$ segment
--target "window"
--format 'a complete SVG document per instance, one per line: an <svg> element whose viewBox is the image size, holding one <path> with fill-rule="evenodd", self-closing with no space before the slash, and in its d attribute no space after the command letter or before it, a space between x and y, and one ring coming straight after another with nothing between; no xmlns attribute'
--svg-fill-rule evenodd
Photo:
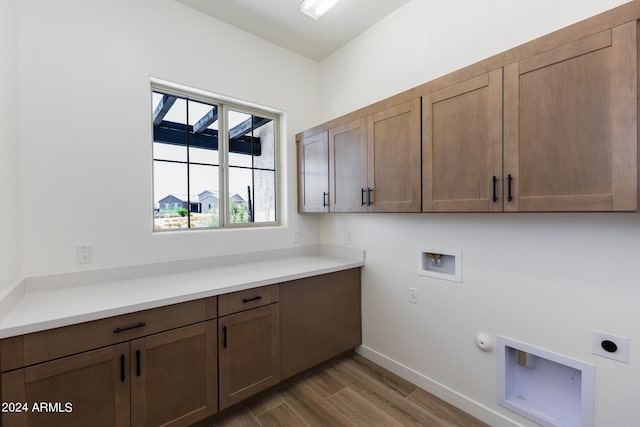
<svg viewBox="0 0 640 427"><path fill-rule="evenodd" d="M159 87L152 87L154 214L154 231L182 229L205 228L242 227L277 224L277 148L278 117L271 113L222 102L213 98L179 92Z"/></svg>

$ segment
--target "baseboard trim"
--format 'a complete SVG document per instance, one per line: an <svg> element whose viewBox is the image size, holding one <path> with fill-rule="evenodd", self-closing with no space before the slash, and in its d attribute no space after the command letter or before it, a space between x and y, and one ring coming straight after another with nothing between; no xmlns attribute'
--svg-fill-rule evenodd
<svg viewBox="0 0 640 427"><path fill-rule="evenodd" d="M453 405L484 422L494 427L521 427L522 425L475 401L428 377L364 345L360 345L356 350L357 353L419 387Z"/></svg>

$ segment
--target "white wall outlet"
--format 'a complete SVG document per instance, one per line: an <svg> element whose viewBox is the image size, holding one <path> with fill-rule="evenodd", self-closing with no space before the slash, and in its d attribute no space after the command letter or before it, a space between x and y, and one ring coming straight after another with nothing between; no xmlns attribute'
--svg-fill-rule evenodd
<svg viewBox="0 0 640 427"><path fill-rule="evenodd" d="M349 231L345 231L344 234L344 241L345 245L346 245L350 246L352 243L351 232Z"/></svg>
<svg viewBox="0 0 640 427"><path fill-rule="evenodd" d="M78 244L76 247L76 260L78 264L85 264L93 262L93 246L90 244Z"/></svg>
<svg viewBox="0 0 640 427"><path fill-rule="evenodd" d="M592 330L592 354L608 358L622 362L628 363L628 338L595 330Z"/></svg>
<svg viewBox="0 0 640 427"><path fill-rule="evenodd" d="M295 231L294 234L294 244L300 244L301 242L301 232L299 231Z"/></svg>
<svg viewBox="0 0 640 427"><path fill-rule="evenodd" d="M415 288L409 288L409 302L413 304L418 304L418 300L417 289Z"/></svg>

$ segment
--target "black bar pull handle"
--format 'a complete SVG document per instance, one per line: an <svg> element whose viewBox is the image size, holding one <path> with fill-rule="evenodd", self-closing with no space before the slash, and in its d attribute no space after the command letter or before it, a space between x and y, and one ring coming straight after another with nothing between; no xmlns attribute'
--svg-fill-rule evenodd
<svg viewBox="0 0 640 427"><path fill-rule="evenodd" d="M223 326L223 347L226 348L227 348L227 326Z"/></svg>
<svg viewBox="0 0 640 427"><path fill-rule="evenodd" d="M364 199L365 189L363 188L361 188L361 204L362 206L366 205L366 203Z"/></svg>
<svg viewBox="0 0 640 427"><path fill-rule="evenodd" d="M512 184L513 178L511 174L508 174L507 178L508 184L508 195L507 199L510 203L513 199L512 194Z"/></svg>
<svg viewBox="0 0 640 427"><path fill-rule="evenodd" d="M323 207L329 206L328 205L328 199L329 193L327 192L323 192Z"/></svg>
<svg viewBox="0 0 640 427"><path fill-rule="evenodd" d="M137 350L136 353L136 375L139 377L141 374L141 368L140 357L141 355L139 350Z"/></svg>
<svg viewBox="0 0 640 427"><path fill-rule="evenodd" d="M367 199L367 204L370 205L372 204L372 191L374 191L370 188L368 188L367 191L368 194Z"/></svg>
<svg viewBox="0 0 640 427"><path fill-rule="evenodd" d="M258 295L257 296L250 298L243 298L242 301L244 303L246 303L261 300L262 298L262 296Z"/></svg>
<svg viewBox="0 0 640 427"><path fill-rule="evenodd" d="M118 327L113 330L113 333L118 333L133 329L144 327L147 324L144 322L140 322L135 324L123 327Z"/></svg>
<svg viewBox="0 0 640 427"><path fill-rule="evenodd" d="M121 355L120 360L120 376L121 382L125 383L125 356L123 355Z"/></svg>
<svg viewBox="0 0 640 427"><path fill-rule="evenodd" d="M498 199L496 189L497 191L497 178L496 176L492 176L492 202L496 203Z"/></svg>

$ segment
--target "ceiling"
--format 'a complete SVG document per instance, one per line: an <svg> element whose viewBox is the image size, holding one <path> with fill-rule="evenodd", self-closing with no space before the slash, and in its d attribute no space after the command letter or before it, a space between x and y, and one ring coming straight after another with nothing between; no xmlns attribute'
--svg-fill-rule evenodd
<svg viewBox="0 0 640 427"><path fill-rule="evenodd" d="M176 0L186 5L253 34L261 38L316 61L322 60L364 31L410 0L342 0L317 21L299 12L300 0Z"/></svg>

